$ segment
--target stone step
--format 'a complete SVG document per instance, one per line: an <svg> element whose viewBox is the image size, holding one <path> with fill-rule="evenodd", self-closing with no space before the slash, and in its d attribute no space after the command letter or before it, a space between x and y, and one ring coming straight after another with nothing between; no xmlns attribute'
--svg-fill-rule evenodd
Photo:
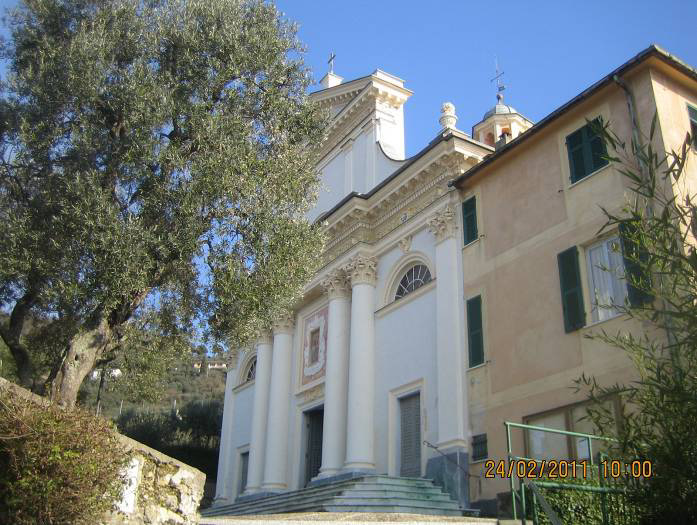
<svg viewBox="0 0 697 525"><path fill-rule="evenodd" d="M337 512L354 512L362 510L366 512L395 512L458 516L462 516L462 508L430 480L419 478L399 478L380 475L368 475L361 477L346 479L314 486L303 489L240 502L233 504L206 509L200 513L205 517L303 512L332 512L335 507Z"/></svg>
<svg viewBox="0 0 697 525"><path fill-rule="evenodd" d="M351 488L343 491L342 496L349 497L362 498L399 497L404 497L412 499L416 499L426 501L439 501L454 502L449 495L441 491L435 492L426 492L403 490L396 489L382 490L366 489L362 488Z"/></svg>
<svg viewBox="0 0 697 525"><path fill-rule="evenodd" d="M452 516L462 517L462 511L458 510L443 509L419 506L393 505L350 505L329 505L325 506L325 511L330 512L359 512L382 513L394 513L417 514Z"/></svg>

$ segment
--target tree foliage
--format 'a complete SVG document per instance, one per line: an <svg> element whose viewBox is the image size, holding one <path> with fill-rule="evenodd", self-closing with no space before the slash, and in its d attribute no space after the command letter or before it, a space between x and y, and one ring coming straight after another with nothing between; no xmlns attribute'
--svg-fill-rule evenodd
<svg viewBox="0 0 697 525"><path fill-rule="evenodd" d="M653 466L653 475L628 486L632 502L641 509L643 523L697 523L697 442L694 437L697 426L697 244L697 196L695 192L695 169L688 164L694 162L693 139L688 134L680 150L662 154L656 134L657 121L654 117L649 136L626 145L606 124L600 131L613 152L610 159L629 182L631 199L619 213L606 212L608 221L604 228L621 228L629 302L612 306L636 321L644 328L640 334L624 331L614 334L603 331L590 336L625 351L636 367L637 379L628 384L601 385L592 377L582 377L578 386L589 389L590 397L598 402L590 412L597 426L619 439L613 453L623 461L650 460ZM613 414L600 402L609 395L620 395L624 402L622 424L615 426Z"/></svg>
<svg viewBox="0 0 697 525"><path fill-rule="evenodd" d="M189 346L198 322L209 336L229 345L242 344L280 312L293 304L316 265L322 235L303 218L318 187L313 146L321 142L324 118L305 96L311 81L293 25L283 18L273 5L256 0L27 0L9 15L11 38L1 51L9 66L0 107L0 248L0 306L12 315L0 325L0 334L14 357L20 382L36 389L48 384L52 397L65 406L74 404L80 383L94 367L145 348ZM40 337L28 338L25 324L31 316L42 320Z"/></svg>

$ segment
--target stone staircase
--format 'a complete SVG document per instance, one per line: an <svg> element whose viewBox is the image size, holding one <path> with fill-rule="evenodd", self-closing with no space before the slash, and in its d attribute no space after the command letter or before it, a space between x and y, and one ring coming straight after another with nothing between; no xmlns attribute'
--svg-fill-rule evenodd
<svg viewBox="0 0 697 525"><path fill-rule="evenodd" d="M450 516L476 515L476 511L462 509L458 504L430 480L419 478L392 477L377 475L368 475L309 487L300 490L287 492L256 499L242 501L234 504L212 507L201 511L202 517L216 517L263 514L277 514L297 512L359 512L424 514Z"/></svg>

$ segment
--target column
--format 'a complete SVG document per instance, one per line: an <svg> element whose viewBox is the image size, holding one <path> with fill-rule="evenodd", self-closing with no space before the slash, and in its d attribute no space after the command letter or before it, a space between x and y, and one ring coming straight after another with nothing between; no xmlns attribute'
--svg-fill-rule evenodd
<svg viewBox="0 0 697 525"><path fill-rule="evenodd" d="M455 214L449 205L434 214L428 222L429 230L435 235L436 297L436 334L437 396L438 434L436 445L444 455L434 454L427 461L426 476L442 487L465 508L469 505L468 479L460 469L453 469L452 464L468 465L468 446L466 438L468 432L466 391L464 383L464 347L461 334L461 326L464 321L461 317L460 297L463 293L458 262L459 238L456 234L457 229Z"/></svg>
<svg viewBox="0 0 697 525"><path fill-rule="evenodd" d="M350 296L350 285L344 271L336 270L327 277L322 284L328 294L329 299L328 312L328 324L327 357L325 377L325 395L322 452L322 464L318 478L323 478L338 474L342 469L346 455L346 430L348 386L350 312L349 300Z"/></svg>
<svg viewBox="0 0 697 525"><path fill-rule="evenodd" d="M230 364L228 372L226 374L226 382L224 398L224 410L221 430L220 447L220 451L218 465L218 474L216 485L216 492L213 506L218 506L232 503L235 498L234 492L232 486L232 473L230 467L231 463L232 447L231 437L232 431L232 423L233 403L234 397L232 392L237 371L235 367Z"/></svg>
<svg viewBox="0 0 697 525"><path fill-rule="evenodd" d="M264 474L262 487L263 491L271 491L286 490L287 484L288 434L289 436L288 421L290 390L292 342L294 318L289 315L275 321L273 328L273 343L270 392L269 403Z"/></svg>
<svg viewBox="0 0 697 525"><path fill-rule="evenodd" d="M350 261L346 268L352 285L348 390L347 431L346 459L344 466L344 471L371 471L375 469L374 458L374 301L376 278L376 258L360 254Z"/></svg>
<svg viewBox="0 0 697 525"><path fill-rule="evenodd" d="M465 436L465 400L466 392L463 388L464 363L463 359L464 349L461 339L459 297L462 291L459 285L458 266L458 238L455 234L456 230L455 214L451 207L447 206L435 214L428 222L429 230L434 234L436 242L435 259L437 281L436 296L436 319L437 324L436 351L438 386L438 446L445 448L456 446L467 447Z"/></svg>
<svg viewBox="0 0 697 525"><path fill-rule="evenodd" d="M270 332L263 332L257 340L257 357L252 418L247 483L245 494L252 494L260 491L263 478L268 413L272 365L272 337Z"/></svg>

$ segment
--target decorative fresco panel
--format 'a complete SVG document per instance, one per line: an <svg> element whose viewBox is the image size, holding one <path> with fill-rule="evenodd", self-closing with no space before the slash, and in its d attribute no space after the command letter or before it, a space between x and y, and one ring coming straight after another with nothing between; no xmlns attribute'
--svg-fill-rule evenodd
<svg viewBox="0 0 697 525"><path fill-rule="evenodd" d="M325 373L326 360L328 322L328 307L325 307L305 319L303 333L302 372L302 384L307 385L323 377Z"/></svg>

